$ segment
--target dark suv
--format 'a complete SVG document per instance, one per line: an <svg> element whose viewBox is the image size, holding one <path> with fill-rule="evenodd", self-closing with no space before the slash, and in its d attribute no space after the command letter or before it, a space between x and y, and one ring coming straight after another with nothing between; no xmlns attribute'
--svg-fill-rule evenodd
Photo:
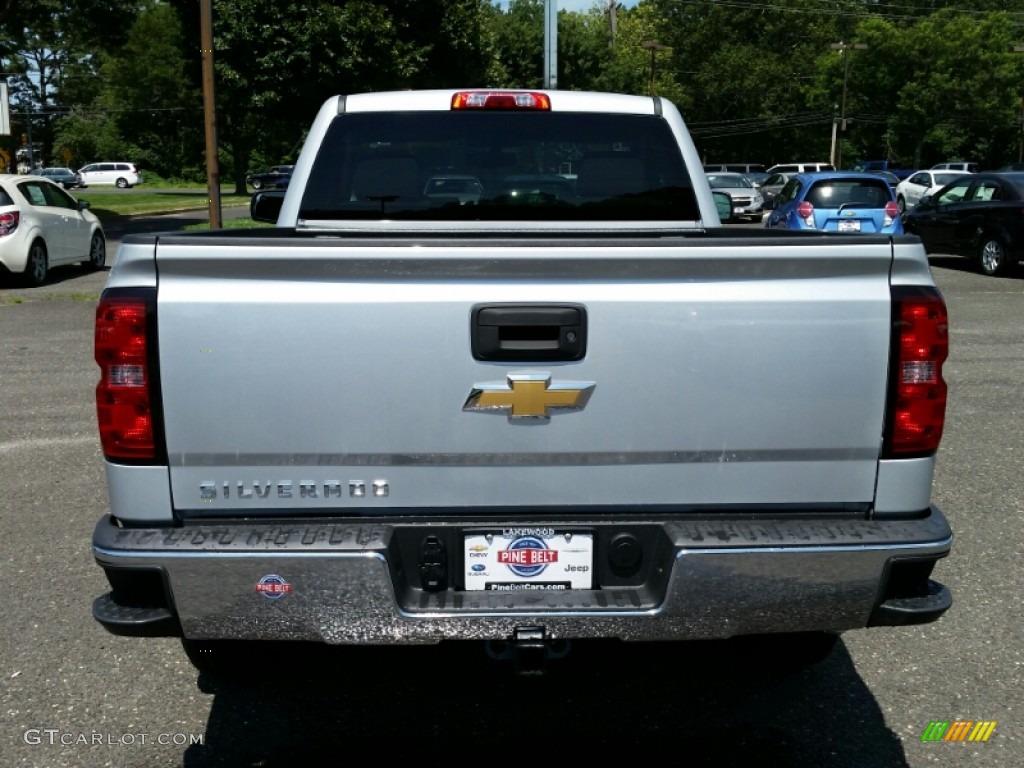
<svg viewBox="0 0 1024 768"><path fill-rule="evenodd" d="M70 168L62 167L52 167L34 170L31 175L47 178L56 183L65 189L70 189L85 186L81 175Z"/></svg>
<svg viewBox="0 0 1024 768"><path fill-rule="evenodd" d="M273 166L263 173L248 174L246 178L247 183L251 185L254 190L259 190L265 188L286 188L295 165L279 165Z"/></svg>

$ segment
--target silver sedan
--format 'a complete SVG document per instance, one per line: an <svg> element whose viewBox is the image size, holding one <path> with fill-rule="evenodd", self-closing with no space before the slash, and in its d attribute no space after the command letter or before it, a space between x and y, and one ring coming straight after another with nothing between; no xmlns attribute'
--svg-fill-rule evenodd
<svg viewBox="0 0 1024 768"><path fill-rule="evenodd" d="M752 182L741 174L728 172L706 173L709 185L714 190L726 192L732 200L735 218L755 221L761 221L764 205L764 199L760 190L756 188Z"/></svg>

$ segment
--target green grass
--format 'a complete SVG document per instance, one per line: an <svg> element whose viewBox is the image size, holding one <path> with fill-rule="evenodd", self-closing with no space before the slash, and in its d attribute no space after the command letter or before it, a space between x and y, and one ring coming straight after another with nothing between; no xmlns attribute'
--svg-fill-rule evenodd
<svg viewBox="0 0 1024 768"><path fill-rule="evenodd" d="M274 224L255 221L246 217L244 218L235 218L222 220L222 228L239 228L243 229L254 228L269 228L274 226ZM209 226L208 222L205 222L196 224L184 226L183 230L208 230Z"/></svg>
<svg viewBox="0 0 1024 768"><path fill-rule="evenodd" d="M104 191L96 193L88 189L75 192L76 198L89 202L91 212L102 220L119 216L164 213L193 210L204 210L209 208L209 197L204 193L169 189L165 191L145 192ZM221 194L221 207L248 206L250 199L250 195Z"/></svg>

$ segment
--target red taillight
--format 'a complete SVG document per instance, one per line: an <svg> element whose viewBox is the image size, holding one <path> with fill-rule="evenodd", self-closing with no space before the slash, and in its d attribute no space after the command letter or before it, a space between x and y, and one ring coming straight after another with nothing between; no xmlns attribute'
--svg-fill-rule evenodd
<svg viewBox="0 0 1024 768"><path fill-rule="evenodd" d="M152 408L150 398L151 380L148 360L149 348L146 300L136 297L103 297L97 307L95 329L95 358L101 369L101 378L96 390L98 420L102 449L109 459L154 459L156 454Z"/></svg>
<svg viewBox="0 0 1024 768"><path fill-rule="evenodd" d="M890 373L890 410L887 433L887 455L901 456L934 452L938 448L943 431L947 396L947 388L942 376L942 365L948 354L948 318L943 298L936 291L894 297L894 342L893 369Z"/></svg>
<svg viewBox="0 0 1024 768"><path fill-rule="evenodd" d="M890 201L886 203L884 210L886 215L891 219L895 219L899 214L899 209L897 203L894 201Z"/></svg>
<svg viewBox="0 0 1024 768"><path fill-rule="evenodd" d="M476 109L499 110L530 110L551 111L550 97L546 93L534 92L482 91L464 91L455 93L452 98L451 105L451 110Z"/></svg>
<svg viewBox="0 0 1024 768"><path fill-rule="evenodd" d="M18 227L20 220L20 211L7 211L0 214L0 237L8 235L14 232Z"/></svg>
<svg viewBox="0 0 1024 768"><path fill-rule="evenodd" d="M813 216L814 208L812 204L806 201L803 201L797 205L796 211L798 216L805 220L806 224L813 226Z"/></svg>

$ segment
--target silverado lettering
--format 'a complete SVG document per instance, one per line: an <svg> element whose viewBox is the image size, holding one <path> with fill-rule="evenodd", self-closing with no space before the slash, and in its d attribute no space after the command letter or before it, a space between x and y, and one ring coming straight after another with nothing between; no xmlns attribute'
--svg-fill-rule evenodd
<svg viewBox="0 0 1024 768"><path fill-rule="evenodd" d="M220 498L231 498L232 491L237 499L267 499L273 490L278 498L293 498L296 487L300 498L342 498L347 491L347 495L354 498L366 497L366 483L361 481L351 481L344 483L337 481L301 481L295 484L291 481L272 482L234 483L227 481L220 483L209 481L199 484L200 498L205 501ZM374 481L371 485L371 495L376 496L387 496L390 490L386 481Z"/></svg>

